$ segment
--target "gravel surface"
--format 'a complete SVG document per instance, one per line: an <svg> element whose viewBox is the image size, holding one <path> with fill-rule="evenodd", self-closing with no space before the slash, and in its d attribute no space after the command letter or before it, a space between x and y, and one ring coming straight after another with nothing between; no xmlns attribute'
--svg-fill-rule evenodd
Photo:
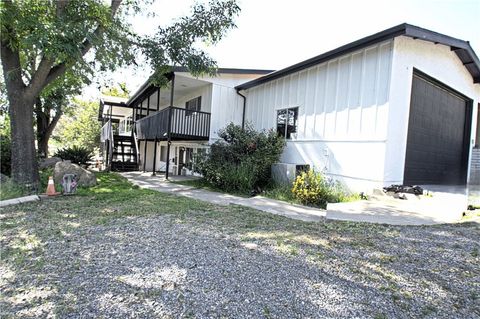
<svg viewBox="0 0 480 319"><path fill-rule="evenodd" d="M219 207L163 194L150 194L168 211L162 200L183 201L189 205L182 212L137 214L125 208L126 215L99 220L80 214L86 208L98 214L116 214L124 208L101 202L93 202L77 208L71 208L73 199L67 198L0 210L2 225L2 259L0 271L0 306L2 318L304 318L480 318L480 227L476 222L453 225L406 227L330 221L314 223L295 221L240 207Z"/></svg>

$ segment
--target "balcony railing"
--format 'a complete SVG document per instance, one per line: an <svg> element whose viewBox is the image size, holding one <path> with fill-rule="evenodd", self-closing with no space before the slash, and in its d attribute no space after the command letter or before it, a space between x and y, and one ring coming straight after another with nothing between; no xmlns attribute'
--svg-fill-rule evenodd
<svg viewBox="0 0 480 319"><path fill-rule="evenodd" d="M168 134L169 118L170 120L170 138L173 140L209 140L210 124L210 113L198 111L193 111L175 107L168 107L160 111L145 117L136 122L136 126L137 138L141 140L165 140L168 138Z"/></svg>

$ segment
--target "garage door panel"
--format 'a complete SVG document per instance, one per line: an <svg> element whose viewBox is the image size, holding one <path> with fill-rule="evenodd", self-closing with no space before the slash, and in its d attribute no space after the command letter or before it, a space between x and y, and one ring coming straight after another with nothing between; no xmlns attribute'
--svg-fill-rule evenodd
<svg viewBox="0 0 480 319"><path fill-rule="evenodd" d="M465 183L466 175L466 166L464 153L467 112L467 101L463 98L445 88L433 83L422 77L414 75L413 79L405 166L404 184L460 184Z"/></svg>

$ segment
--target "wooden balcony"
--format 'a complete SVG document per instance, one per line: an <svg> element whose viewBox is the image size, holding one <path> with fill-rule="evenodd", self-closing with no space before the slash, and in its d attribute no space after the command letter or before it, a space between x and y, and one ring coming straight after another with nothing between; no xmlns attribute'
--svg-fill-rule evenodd
<svg viewBox="0 0 480 319"><path fill-rule="evenodd" d="M137 139L142 140L167 140L170 133L170 140L208 140L210 129L210 113L198 111L192 111L182 108L172 107L169 107L137 120L135 125L136 129Z"/></svg>

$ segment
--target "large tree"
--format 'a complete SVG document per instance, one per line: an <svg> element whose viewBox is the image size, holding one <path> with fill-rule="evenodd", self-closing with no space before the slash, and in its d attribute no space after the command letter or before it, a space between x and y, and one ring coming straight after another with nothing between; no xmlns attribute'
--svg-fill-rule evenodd
<svg viewBox="0 0 480 319"><path fill-rule="evenodd" d="M163 76L172 64L185 66L194 74L213 73L217 64L197 45L200 40L215 44L220 40L227 30L235 26L233 20L240 10L234 0L212 0L207 4L197 4L193 6L191 15L184 17L165 27L159 27L154 35L146 37L134 33L126 18L137 13L142 9L142 1L130 0L112 0L109 5L103 0L65 0L61 1L33 0L2 0L0 10L1 42L0 40L2 66L9 106L11 125L12 151L12 177L17 183L34 187L38 185L38 173L36 157L33 114L35 103L43 90L74 67L93 73L105 71L112 71L121 66L136 64L136 57L141 56L144 62L149 63L154 73L152 80L160 84L166 80ZM31 68L31 61L35 61L33 71Z"/></svg>
<svg viewBox="0 0 480 319"><path fill-rule="evenodd" d="M36 131L38 154L42 157L48 157L49 153L49 142L53 132L63 114L76 105L71 101L74 97L81 93L82 86L91 82L84 74L75 70L69 70L62 76L46 87L37 98L34 106L34 110L36 122Z"/></svg>

